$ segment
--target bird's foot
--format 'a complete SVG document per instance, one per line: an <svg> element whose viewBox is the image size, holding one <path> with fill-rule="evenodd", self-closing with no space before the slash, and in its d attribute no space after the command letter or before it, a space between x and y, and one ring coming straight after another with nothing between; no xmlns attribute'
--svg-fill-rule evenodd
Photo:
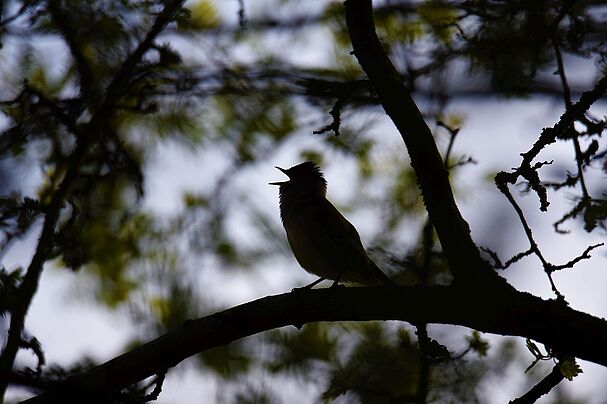
<svg viewBox="0 0 607 404"><path fill-rule="evenodd" d="M301 291L310 289L325 279L321 277L315 281L303 287L295 288L294 288L290 291L294 293Z"/></svg>

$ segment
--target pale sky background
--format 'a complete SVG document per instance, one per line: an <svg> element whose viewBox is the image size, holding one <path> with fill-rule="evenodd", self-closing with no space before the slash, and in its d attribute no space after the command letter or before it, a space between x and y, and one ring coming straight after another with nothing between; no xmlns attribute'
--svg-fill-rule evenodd
<svg viewBox="0 0 607 404"><path fill-rule="evenodd" d="M463 115L465 120L454 149L455 156L463 153L475 158L479 164L465 166L455 177L454 184L463 216L471 226L473 237L478 241L496 240L496 245L484 245L498 250L503 261L529 246L513 209L488 178L488 174L518 166L521 153L529 149L543 127L553 125L563 111L562 102L551 97L529 100L460 100L451 104L448 111ZM49 364L68 365L88 354L98 361L106 361L122 352L125 344L138 334L124 310L113 311L96 306L81 288L81 274L58 270L48 263L27 319L27 330L41 341ZM185 152L182 146L159 144L157 158L147 169L145 206L157 212L169 214L180 208L183 193L204 187L196 173L208 172L210 165L220 170L221 164L210 164L210 152ZM579 222L569 222L564 226L573 230L570 235L555 235L551 225L569 208L572 191L563 191L550 196L551 205L547 213L538 212L539 203L534 193L523 196L511 188L526 214L541 249L550 261L557 264L565 262L578 255L590 244L605 242L605 234L597 231L589 235L582 230ZM580 262L574 269L554 274L554 280L573 308L603 318L607 317L607 247L592 251L592 259ZM206 279L206 285L221 285L223 302L229 306L273 294L282 293L314 279L299 268L295 260L288 257L264 269L263 279L239 276L237 280L217 271L215 279ZM283 178L272 166L288 167L298 163L296 148L302 144L319 145L318 138L310 133L318 127L307 127L292 141L268 157L264 163L246 171L234 182L249 193L251 201L276 213L275 218L279 224L277 188L267 186L267 182ZM203 377L186 362L168 374L158 403L203 402L221 402L224 392L220 381L211 377ZM607 369L581 360L582 373L571 382L561 382L589 404L604 404L607 396ZM545 298L553 298L547 279L535 257L528 257L502 273L515 287ZM348 168L337 158L322 166L329 184L328 197L336 203L358 195L348 180ZM504 380L488 380L484 388L492 393L489 404L506 402L526 392L520 388L526 379L519 368L509 370ZM405 152L402 141L388 118L384 117L372 130L372 135L383 141L374 158L378 164L384 153ZM28 264L37 233L33 231L1 260L7 268ZM298 390L298 403L316 403L323 386L308 384L303 387L292 381L280 381L284 398ZM572 144L559 142L540 154L540 161L564 156L574 170ZM362 215L347 216L358 229L364 242L373 236L373 222ZM462 346L462 328L435 326L438 333L451 333L453 337L440 340L450 347ZM605 183L605 174L594 169L588 182L598 186ZM593 66L591 61L579 64L576 73L583 77ZM32 356L28 353L19 353L19 364L35 365ZM309 53L295 52L295 58L304 63L315 62ZM594 116L607 116L605 103L593 108ZM257 383L270 386L277 381L261 375ZM552 169L546 166L540 173L547 178ZM446 146L446 135L438 145L443 152ZM247 2L247 10L254 10L255 2ZM523 353L530 364L533 358L530 354ZM550 403L550 396L537 402ZM519 338L519 345L524 346L524 340ZM500 339L484 335L494 341Z"/></svg>

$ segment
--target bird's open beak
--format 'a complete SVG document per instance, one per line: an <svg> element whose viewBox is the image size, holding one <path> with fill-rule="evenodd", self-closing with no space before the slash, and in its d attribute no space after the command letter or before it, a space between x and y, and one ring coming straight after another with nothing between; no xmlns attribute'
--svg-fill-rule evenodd
<svg viewBox="0 0 607 404"><path fill-rule="evenodd" d="M284 181L280 182L272 182L268 184L270 185L277 185L279 186L287 183L290 181ZM274 167L279 170L285 174L285 175L289 176L288 171L280 167L276 166Z"/></svg>

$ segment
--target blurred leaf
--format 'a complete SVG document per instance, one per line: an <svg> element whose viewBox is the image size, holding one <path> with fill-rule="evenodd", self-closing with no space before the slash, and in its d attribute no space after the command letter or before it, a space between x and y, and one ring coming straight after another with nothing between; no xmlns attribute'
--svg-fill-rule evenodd
<svg viewBox="0 0 607 404"><path fill-rule="evenodd" d="M305 150L301 150L300 153L300 157L302 161L312 161L320 165L325 161L323 153L319 151L307 149Z"/></svg>
<svg viewBox="0 0 607 404"><path fill-rule="evenodd" d="M185 30L189 29L196 30L203 30L215 28L220 24L219 16L212 0L195 0L188 3L186 6L189 11L187 18L181 18L178 25L179 29Z"/></svg>
<svg viewBox="0 0 607 404"><path fill-rule="evenodd" d="M275 372L286 371L305 374L310 371L310 367L313 361L329 362L334 356L337 343L335 338L331 334L332 327L328 324L324 323L311 323L304 326L301 331L278 331L272 334L269 340L278 350L268 366L271 372Z"/></svg>
<svg viewBox="0 0 607 404"><path fill-rule="evenodd" d="M215 253L223 260L227 263L234 264L238 264L240 260L239 257L238 251L234 244L230 241L225 238L215 243Z"/></svg>
<svg viewBox="0 0 607 404"><path fill-rule="evenodd" d="M471 335L466 337L468 343L470 348L474 351L480 356L486 356L490 346L487 340L481 338L480 332L474 330Z"/></svg>
<svg viewBox="0 0 607 404"><path fill-rule="evenodd" d="M457 21L458 13L457 9L451 4L440 0L430 0L424 2L417 7L417 11L422 21L423 21L430 26L434 34L439 40L448 45L452 40L453 35L456 31L454 25Z"/></svg>
<svg viewBox="0 0 607 404"><path fill-rule="evenodd" d="M106 216L87 220L87 225L77 233L67 236L72 233L66 233L65 247L63 260L68 264L76 269L76 265L86 264L87 271L95 275L99 282L97 288L100 298L110 306L115 306L127 300L131 292L142 286L128 274L129 265L135 260L142 257L141 243L150 235L152 230L150 218L144 214L133 215L115 223L116 217ZM77 259L74 254L78 251L79 255Z"/></svg>
<svg viewBox="0 0 607 404"><path fill-rule="evenodd" d="M163 277L164 289L163 293L149 299L149 303L150 309L156 320L157 326L154 334L164 333L175 329L182 325L184 322L200 315L201 306L199 296L192 283L183 279L184 274L180 274L176 265L176 259L172 259L170 263L163 265L161 269L167 274ZM166 262L166 258L162 261Z"/></svg>
<svg viewBox="0 0 607 404"><path fill-rule="evenodd" d="M139 117L132 117L136 120L132 123L145 125L151 133L162 138L186 139L191 144L198 144L203 138L205 131L198 118L195 114L197 108L187 102L179 102L165 103L157 113L149 115L145 115L145 118Z"/></svg>
<svg viewBox="0 0 607 404"><path fill-rule="evenodd" d="M422 22L418 19L410 17L412 16L403 17L402 15L395 13L388 14L384 14L376 19L378 33L383 40L390 44L402 42L411 44L424 36L424 28Z"/></svg>
<svg viewBox="0 0 607 404"><path fill-rule="evenodd" d="M356 344L351 353L345 359L345 363L332 367L328 385L323 395L323 399L333 399L348 392L354 392L363 403L382 402L392 398L414 394L419 363L419 353L416 346L405 343L390 343L381 326L373 324L362 329L363 334L360 342Z"/></svg>
<svg viewBox="0 0 607 404"><path fill-rule="evenodd" d="M197 357L202 365L216 374L224 378L231 378L241 373L246 372L251 364L251 359L243 351L242 342L233 342L228 345L217 347L200 353Z"/></svg>
<svg viewBox="0 0 607 404"><path fill-rule="evenodd" d="M206 208L210 202L206 196L189 192L185 192L183 196L183 200L184 204L187 209L196 208Z"/></svg>

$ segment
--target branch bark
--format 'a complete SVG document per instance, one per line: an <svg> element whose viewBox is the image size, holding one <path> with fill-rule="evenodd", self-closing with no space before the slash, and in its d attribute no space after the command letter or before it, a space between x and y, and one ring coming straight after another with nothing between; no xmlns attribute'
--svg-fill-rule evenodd
<svg viewBox="0 0 607 404"><path fill-rule="evenodd" d="M530 390L522 396L514 400L510 401L510 404L532 404L536 402L541 396L547 394L557 385L565 379L558 365L555 365L550 373L543 379L539 382Z"/></svg>
<svg viewBox="0 0 607 404"><path fill-rule="evenodd" d="M299 327L307 323L319 321L346 321L399 320L414 323L422 322L461 325L481 331L502 335L527 337L551 347L556 352L564 353L607 366L607 321L577 311L553 301L538 298L526 293L516 292L497 293L485 288L475 294L466 289L455 287L395 286L390 287L321 289L297 291L258 299L203 318L188 321L179 328L84 373L67 379L56 391L64 391L65 395L42 394L25 402L30 403L66 402L66 394L83 402L92 397L98 400L147 377L160 373L199 352L268 330L291 325Z"/></svg>
<svg viewBox="0 0 607 404"><path fill-rule="evenodd" d="M398 73L385 52L376 34L373 18L371 0L346 0L345 5L346 22L354 50L354 54L371 82L386 112L397 128L406 145L430 219L436 231L449 264L457 282L469 282L473 279L481 277L488 281L499 279L487 262L482 259L479 252L470 235L470 229L457 208L449 182L448 174L429 128Z"/></svg>

